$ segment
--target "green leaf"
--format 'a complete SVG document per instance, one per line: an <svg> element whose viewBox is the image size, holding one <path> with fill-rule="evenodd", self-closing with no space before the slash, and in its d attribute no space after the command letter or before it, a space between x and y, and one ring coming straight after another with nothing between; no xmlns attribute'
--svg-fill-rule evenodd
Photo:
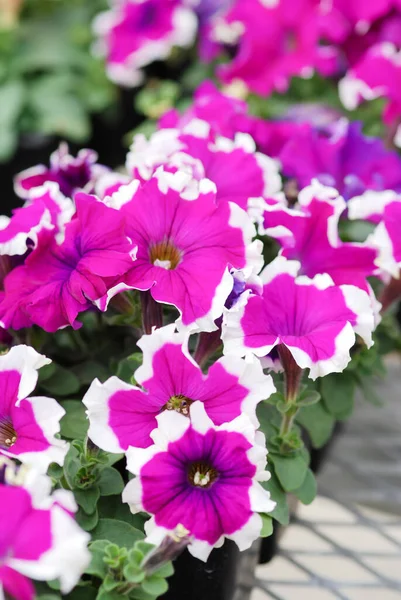
<svg viewBox="0 0 401 600"><path fill-rule="evenodd" d="M328 412L323 403L322 402L310 406L302 408L297 415L296 420L298 423L306 429L310 437L313 447L320 448L330 439L335 422L335 420L332 415Z"/></svg>
<svg viewBox="0 0 401 600"><path fill-rule="evenodd" d="M114 590L110 590L110 591L100 588L96 597L96 600L122 600L122 595L118 592Z"/></svg>
<svg viewBox="0 0 401 600"><path fill-rule="evenodd" d="M91 531L95 528L99 521L98 511L96 510L92 513L88 515L80 508L76 514L76 520L79 525L86 531Z"/></svg>
<svg viewBox="0 0 401 600"><path fill-rule="evenodd" d="M99 520L98 524L91 534L92 536L92 540L107 540L118 545L118 546L130 549L134 546L135 542L144 538L143 532L136 529L127 523L125 522L112 519L107 519L103 518Z"/></svg>
<svg viewBox="0 0 401 600"><path fill-rule="evenodd" d="M75 447L71 444L67 454L64 461L64 475L68 484L71 489L75 488L78 471L80 470L81 464L79 459L78 452Z"/></svg>
<svg viewBox="0 0 401 600"><path fill-rule="evenodd" d="M269 537L273 532L273 520L271 516L266 514L260 514L263 523L262 528L260 535L261 538Z"/></svg>
<svg viewBox="0 0 401 600"><path fill-rule="evenodd" d="M61 420L60 424L62 436L69 439L84 439L87 433L89 423L86 414L86 408L81 400L66 400L61 403L66 412L66 413Z"/></svg>
<svg viewBox="0 0 401 600"><path fill-rule="evenodd" d="M145 578L145 573L143 569L139 566L131 564L127 564L123 569L123 573L126 580L132 583L142 583Z"/></svg>
<svg viewBox="0 0 401 600"><path fill-rule="evenodd" d="M17 79L8 81L0 86L0 129L12 129L19 116L25 101L25 87L22 80Z"/></svg>
<svg viewBox="0 0 401 600"><path fill-rule="evenodd" d="M302 503L307 505L312 503L312 502L316 496L317 490L317 483L314 475L310 468L308 470L303 483L298 489L292 492Z"/></svg>
<svg viewBox="0 0 401 600"><path fill-rule="evenodd" d="M105 549L110 543L106 540L98 540L90 543L89 547L92 557L90 565L86 568L85 573L91 575L95 576L102 579L106 576L108 570L106 565L103 559L105 554Z"/></svg>
<svg viewBox="0 0 401 600"><path fill-rule="evenodd" d="M18 131L9 125L4 125L0 127L0 162L4 162L8 160L14 153L17 147L18 143Z"/></svg>
<svg viewBox="0 0 401 600"><path fill-rule="evenodd" d="M58 365L56 365L56 369L52 375L44 381L42 381L42 386L45 391L55 396L68 396L79 391L80 387L79 379L74 374L72 371Z"/></svg>
<svg viewBox="0 0 401 600"><path fill-rule="evenodd" d="M102 518L114 519L125 522L137 529L143 532L144 528L144 523L148 520L148 516L144 513L132 514L129 508L128 504L122 502L121 496L107 496L101 497L98 503L98 509Z"/></svg>
<svg viewBox="0 0 401 600"><path fill-rule="evenodd" d="M124 359L119 362L117 371L116 376L128 383L132 383L134 374L137 369L142 363L142 353L135 353L130 356Z"/></svg>
<svg viewBox="0 0 401 600"><path fill-rule="evenodd" d="M354 405L354 396L356 385L356 381L353 374L345 372L330 374L322 378L320 384L323 401L329 413L337 420L347 419L352 414Z"/></svg>
<svg viewBox="0 0 401 600"><path fill-rule="evenodd" d="M124 482L122 477L120 473L115 469L111 467L106 467L101 473L98 483L100 490L100 495L105 496L109 496L114 495L121 494L124 488Z"/></svg>
<svg viewBox="0 0 401 600"><path fill-rule="evenodd" d="M90 385L95 378L99 379L103 383L110 375L110 374L107 368L99 362L93 360L89 360L73 367L73 373L77 376L79 380L82 385Z"/></svg>
<svg viewBox="0 0 401 600"><path fill-rule="evenodd" d="M308 466L304 458L300 452L298 452L287 456L274 453L270 453L270 459L273 463L275 472L283 489L288 492L298 489L302 484L305 478L307 472Z"/></svg>
<svg viewBox="0 0 401 600"><path fill-rule="evenodd" d="M83 510L87 515L90 515L96 510L97 502L100 496L100 488L96 485L91 487L83 489L74 489L74 496L77 503Z"/></svg>
<svg viewBox="0 0 401 600"><path fill-rule="evenodd" d="M315 390L307 389L300 395L296 402L297 406L302 407L313 405L320 401L321 397L320 393Z"/></svg>
<svg viewBox="0 0 401 600"><path fill-rule="evenodd" d="M269 491L272 499L274 501L277 503L275 509L269 514L281 524L285 526L289 524L289 511L287 499L287 495L282 488L273 470L271 469L271 476L269 480L265 482L261 482L261 484L265 489Z"/></svg>
<svg viewBox="0 0 401 600"><path fill-rule="evenodd" d="M163 578L158 577L154 575L149 578L145 579L142 583L142 589L147 593L153 595L157 597L165 593L168 589L168 585L167 581Z"/></svg>
<svg viewBox="0 0 401 600"><path fill-rule="evenodd" d="M45 381L47 380L55 373L56 369L56 364L53 362L49 363L51 364L45 365L41 368L40 369L38 373L38 383L40 384Z"/></svg>

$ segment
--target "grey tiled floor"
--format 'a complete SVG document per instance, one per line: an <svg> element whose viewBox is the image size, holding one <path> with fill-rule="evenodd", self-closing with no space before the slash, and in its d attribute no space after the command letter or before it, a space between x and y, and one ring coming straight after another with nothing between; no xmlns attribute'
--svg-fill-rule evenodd
<svg viewBox="0 0 401 600"><path fill-rule="evenodd" d="M311 506L299 506L295 519L282 536L279 553L270 564L258 566L250 600L401 600L401 358L395 357L388 362L389 377L378 385L379 396L383 398L384 406L377 408L359 398L354 415L331 449L330 455L318 479L319 495ZM247 600L249 596L245 589L239 600Z"/></svg>

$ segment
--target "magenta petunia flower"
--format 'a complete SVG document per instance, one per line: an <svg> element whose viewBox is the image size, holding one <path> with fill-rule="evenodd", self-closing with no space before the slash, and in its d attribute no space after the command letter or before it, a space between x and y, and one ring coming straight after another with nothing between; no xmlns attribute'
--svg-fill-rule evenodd
<svg viewBox="0 0 401 600"><path fill-rule="evenodd" d="M0 356L0 454L16 458L22 462L34 465L36 469L45 472L52 461L62 465L68 448L68 443L54 437L60 430L60 420L65 413L64 409L52 398L42 397L27 397L35 388L38 376L37 369L51 361L28 346L20 345L12 348L5 354Z"/></svg>
<svg viewBox="0 0 401 600"><path fill-rule="evenodd" d="M16 194L24 199L31 199L31 190L42 186L48 182L55 182L59 187L60 191L65 197L72 198L76 191L85 191L91 194L94 190L94 185L98 177L110 170L106 167L97 163L98 156L95 151L88 149L81 149L76 157L70 156L68 146L64 141L59 147L50 157L50 166L40 165L30 168L18 174L15 179L14 185Z"/></svg>
<svg viewBox="0 0 401 600"><path fill-rule="evenodd" d="M348 72L339 85L339 93L344 106L349 110L353 110L364 100L372 100L379 97L385 98L387 102L383 115L384 122L390 126L397 125L401 115L401 54L393 44L387 42L383 42L372 47ZM396 126L394 142L397 146L401 146L401 128Z"/></svg>
<svg viewBox="0 0 401 600"><path fill-rule="evenodd" d="M258 229L261 234L266 228L268 233L279 241L282 247L280 254L286 258L299 261L301 265L300 274L310 277L325 273L329 274L336 285L351 284L369 292L370 288L366 278L376 273L377 269L376 263L377 251L370 243L343 242L340 238L338 230L339 219L346 209L346 204L335 189L324 187L315 181L313 185L303 189L298 196L299 206L294 210L278 205L270 206L266 204L262 217L263 225Z"/></svg>
<svg viewBox="0 0 401 600"><path fill-rule="evenodd" d="M187 7L184 0L123 0L116 2L110 10L97 16L94 22L95 33L100 37L95 50L106 57L108 75L113 81L126 86L135 86L140 84L143 79L142 68L156 60L166 59L174 46L188 47L192 42L196 33L197 21L194 12Z"/></svg>
<svg viewBox="0 0 401 600"><path fill-rule="evenodd" d="M80 529L69 512L57 503L52 503L48 506L37 506L29 490L24 487L9 485L1 480L0 487L0 526L1 532L0 555L0 597L4 592L16 600L34 600L36 593L30 578L47 581L59 578L62 593L68 593L75 586L84 570L89 564L91 556L86 546L90 538L89 534Z"/></svg>
<svg viewBox="0 0 401 600"><path fill-rule="evenodd" d="M148 180L160 165L173 170L178 168L189 172L195 180L207 178L215 183L217 191L216 197L217 201L233 201L246 211L249 198L274 195L282 189L278 163L266 156L256 151L255 144L250 135L237 133L234 141L224 137L212 135L209 124L195 118L182 129L162 129L153 134L149 141L142 135L136 136L127 158L127 170L135 178Z"/></svg>
<svg viewBox="0 0 401 600"><path fill-rule="evenodd" d="M368 238L370 244L377 248L379 253L376 263L382 272L398 279L400 277L401 257L401 232L400 228L401 220L401 198L388 196L382 206L382 211L380 217L380 221L375 230ZM353 208L353 218L359 218L357 211L357 204ZM361 206L361 210L366 214L366 207ZM372 205L371 206L371 211L378 211ZM374 213L374 218L378 215Z"/></svg>
<svg viewBox="0 0 401 600"><path fill-rule="evenodd" d="M123 215L91 196L79 192L75 199L77 210L76 217L65 227L65 236L62 243L58 244L52 232L43 231L40 236L38 246L27 258L24 265L16 268L7 275L4 281L5 292L0 302L0 321L4 327L17 329L34 323L50 332L69 325L77 329L81 325L76 319L78 314L93 306L94 302L104 296L108 290L121 282L124 275L132 266L136 248L125 234L125 223Z"/></svg>
<svg viewBox="0 0 401 600"><path fill-rule="evenodd" d="M296 277L301 265L296 261L288 261L283 257L279 257L264 269L261 275L264 285L262 297L248 292L243 295L243 299L224 315L222 333L225 354L241 356L252 354L261 357L265 356L277 345L284 344L290 351L297 364L303 369L309 369L311 379L334 372L341 372L350 361L350 349L355 343L355 332L362 336L368 346L372 345L371 333L374 327L374 318L371 300L366 292L352 285L334 286L329 274L318 275L311 279L305 276Z"/></svg>
<svg viewBox="0 0 401 600"><path fill-rule="evenodd" d="M284 146L279 156L285 176L296 178L299 188L303 188L310 184L313 179L318 179L322 184L336 188L346 200L362 193L368 189L382 190L389 189L401 190L401 160L395 152L387 150L380 139L364 136L361 130L361 122L348 122L345 118L336 123L322 130L306 125L298 129Z"/></svg>
<svg viewBox="0 0 401 600"><path fill-rule="evenodd" d="M36 246L38 241L38 235L43 229L54 230L55 235L62 236L65 224L70 221L75 211L73 202L61 194L57 185L52 182L48 182L42 186L31 190L29 199L24 206L13 210L12 217L0 216L0 255L23 255L30 249Z"/></svg>
<svg viewBox="0 0 401 600"><path fill-rule="evenodd" d="M318 40L318 2L314 0L280 0L280 2L267 2L263 0L237 0L232 8L214 27L214 37L222 43L234 46L236 50L233 60L219 68L218 73L225 83L241 79L252 92L265 96L275 91L283 92L287 89L290 78L294 76L309 76L316 63Z"/></svg>
<svg viewBox="0 0 401 600"><path fill-rule="evenodd" d="M188 548L193 555L205 562L213 547L220 547L226 538L232 539L242 550L248 548L261 532L262 520L258 512L267 513L274 509L275 504L258 482L269 478L270 474L264 470L266 465L266 452L263 434L256 433L249 419L243 415L229 423L216 427L208 417L201 402L196 402L190 407L191 420L173 411L166 411L157 417L159 427L151 434L156 444L146 449L129 449L127 455L127 467L137 477L126 485L122 499L129 504L132 512L145 511L153 516L144 526L150 543L159 543L166 533L173 530L179 525L185 527L191 535L191 542Z"/></svg>
<svg viewBox="0 0 401 600"><path fill-rule="evenodd" d="M174 333L175 325L169 325L142 337L137 344L143 350L143 364L133 376L142 389L125 383L116 377L111 378L102 384L96 379L92 384L83 400L88 409L90 425L88 435L95 444L107 451L118 453L126 450L129 446L145 448L152 444L151 433L157 426L156 416L163 410L174 411L188 416L190 407L197 400L202 401L210 419L217 425L231 421L243 413L248 415L254 425L258 425L255 412L257 403L270 396L275 390L270 376L265 376L258 362L246 362L242 359L223 357L214 363L206 376L188 352L188 334Z"/></svg>
<svg viewBox="0 0 401 600"><path fill-rule="evenodd" d="M174 173L163 171L160 167L149 181L140 186L138 181L123 187L111 199L113 206L120 206L120 211L126 219L128 234L138 246L137 257L130 270L124 277L124 282L135 289L148 290L156 301L175 305L181 314L180 326L212 331L216 329L215 320L221 316L224 304L233 286L233 279L229 268L253 270L258 271L262 267L261 242L257 240L252 242L255 232L254 226L244 211L232 202L216 203L216 189L214 184L206 179L199 181L193 180L190 174L180 171Z"/></svg>
<svg viewBox="0 0 401 600"><path fill-rule="evenodd" d="M368 31L371 25L377 19L383 16L392 8L393 0L376 0L373 2L367 2L363 0L353 0L351 3L344 0L330 0L330 2L322 2L320 10L320 16L319 21L321 34L325 39L338 43L344 42L355 31L361 38Z"/></svg>

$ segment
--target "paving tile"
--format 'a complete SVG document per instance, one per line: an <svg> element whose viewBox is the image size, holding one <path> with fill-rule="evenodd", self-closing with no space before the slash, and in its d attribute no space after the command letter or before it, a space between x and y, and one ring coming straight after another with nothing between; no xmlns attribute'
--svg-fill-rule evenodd
<svg viewBox="0 0 401 600"><path fill-rule="evenodd" d="M303 565L317 576L334 582L362 584L367 583L374 583L378 582L377 578L366 569L362 567L352 559L338 555L336 556L305 556L297 555L297 562Z"/></svg>
<svg viewBox="0 0 401 600"><path fill-rule="evenodd" d="M395 581L401 582L401 555L397 558L387 557L380 558L376 557L363 557L363 563L370 567L382 576ZM400 592L400 600L401 598L401 590Z"/></svg>
<svg viewBox="0 0 401 600"><path fill-rule="evenodd" d="M297 515L300 519L312 521L314 523L326 522L330 523L334 522L339 523L354 523L356 519L355 515L335 501L323 496L317 496L311 505L300 505L298 511Z"/></svg>
<svg viewBox="0 0 401 600"><path fill-rule="evenodd" d="M309 580L309 576L301 569L297 567L290 561L286 558L282 556L276 556L271 562L265 565L260 565L256 567L256 577L267 582L272 581L293 581L304 582Z"/></svg>
<svg viewBox="0 0 401 600"><path fill-rule="evenodd" d="M323 588L319 588L307 586L302 587L283 585L272 585L270 589L278 596L284 600L337 600L337 596L331 592Z"/></svg>
<svg viewBox="0 0 401 600"><path fill-rule="evenodd" d="M382 553L390 553L399 554L400 548L395 544L391 542L384 537L377 531L371 527L360 525L348 526L350 525L318 525L316 529L339 545L339 546L358 553L369 552Z"/></svg>
<svg viewBox="0 0 401 600"><path fill-rule="evenodd" d="M265 592L259 589L254 589L251 594L249 600L271 600L272 596Z"/></svg>
<svg viewBox="0 0 401 600"><path fill-rule="evenodd" d="M391 512L380 510L375 507L371 506L358 504L355 508L365 517L373 521L382 523L386 523L393 522L398 520L400 523L400 533L401 531L401 521L400 516Z"/></svg>
<svg viewBox="0 0 401 600"><path fill-rule="evenodd" d="M387 534L400 543L401 543L401 524L399 525L387 525L383 527L383 529Z"/></svg>
<svg viewBox="0 0 401 600"><path fill-rule="evenodd" d="M348 600L401 600L401 591L395 591L384 587L380 587L374 588L369 589L365 587L360 588L354 587L350 588L344 587L340 591L346 596Z"/></svg>
<svg viewBox="0 0 401 600"><path fill-rule="evenodd" d="M280 547L286 550L293 551L328 551L333 550L333 546L317 535L306 526L296 524L292 524L285 532L280 542Z"/></svg>

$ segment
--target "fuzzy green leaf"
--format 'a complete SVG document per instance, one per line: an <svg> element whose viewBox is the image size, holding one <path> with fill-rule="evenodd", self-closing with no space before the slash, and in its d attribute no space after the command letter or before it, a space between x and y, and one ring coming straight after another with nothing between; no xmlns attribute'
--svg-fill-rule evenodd
<svg viewBox="0 0 401 600"><path fill-rule="evenodd" d="M105 549L110 543L106 540L96 540L98 541L91 542L89 547L92 557L90 564L85 571L86 574L92 575L102 579L106 576L107 572L107 567L103 559L105 554Z"/></svg>
<svg viewBox="0 0 401 600"><path fill-rule="evenodd" d="M84 439L87 433L89 423L86 414L86 409L81 400L66 400L61 403L66 412L60 422L61 434L64 437L70 439Z"/></svg>
<svg viewBox="0 0 401 600"><path fill-rule="evenodd" d="M302 484L305 478L307 472L308 466L301 452L297 452L290 455L281 455L274 453L270 453L270 459L273 463L275 472L281 485L286 492L290 492L299 488Z"/></svg>
<svg viewBox="0 0 401 600"><path fill-rule="evenodd" d="M98 483L100 490L100 495L105 496L117 495L121 494L124 488L124 482L122 477L120 473L115 469L111 467L107 467L102 470Z"/></svg>
<svg viewBox="0 0 401 600"><path fill-rule="evenodd" d="M327 410L322 402L316 404L302 408L297 415L296 421L306 429L311 439L312 445L316 448L320 448L329 440L336 420L333 417Z"/></svg>
<svg viewBox="0 0 401 600"><path fill-rule="evenodd" d="M167 581L163 578L158 577L154 575L145 579L142 583L142 589L147 593L155 596L156 597L160 596L165 593L168 589L168 585Z"/></svg>
<svg viewBox="0 0 401 600"><path fill-rule="evenodd" d="M134 546L135 542L144 538L144 534L127 523L112 519L106 519L102 518L99 521L95 529L91 532L92 540L108 540L109 542L117 544L118 546L130 549Z"/></svg>
<svg viewBox="0 0 401 600"><path fill-rule="evenodd" d="M329 374L323 378L320 383L323 401L329 413L337 420L347 419L352 414L354 405L354 396L356 385L356 380L354 375L345 371L346 372Z"/></svg>
<svg viewBox="0 0 401 600"><path fill-rule="evenodd" d="M310 468L307 473L301 487L296 490L292 492L302 503L307 505L312 503L312 502L316 496L317 490L317 483L314 475Z"/></svg>
<svg viewBox="0 0 401 600"><path fill-rule="evenodd" d="M98 485L93 486L88 488L82 489L74 489L74 496L77 503L83 510L87 515L90 515L96 510L97 502L100 496L100 491Z"/></svg>

